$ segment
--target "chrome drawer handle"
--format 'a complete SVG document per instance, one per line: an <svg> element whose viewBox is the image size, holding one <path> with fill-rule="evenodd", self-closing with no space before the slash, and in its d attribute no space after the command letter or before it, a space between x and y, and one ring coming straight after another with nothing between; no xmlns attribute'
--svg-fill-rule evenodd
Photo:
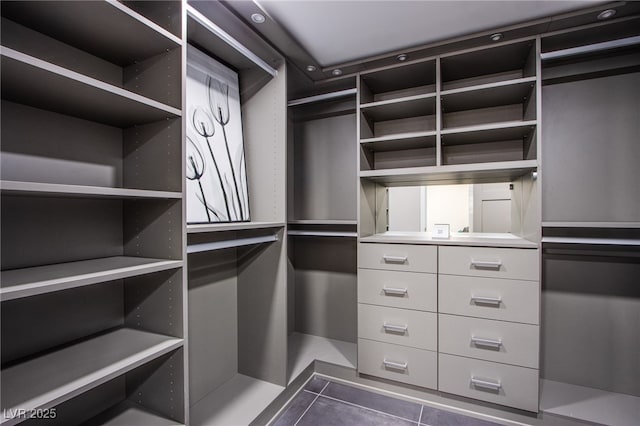
<svg viewBox="0 0 640 426"><path fill-rule="evenodd" d="M408 363L406 362L402 363L391 361L384 359L383 362L384 366L388 368L394 368L392 369L402 370L406 371L408 367Z"/></svg>
<svg viewBox="0 0 640 426"><path fill-rule="evenodd" d="M387 263L394 263L403 264L407 262L408 258L407 256L397 256L383 255L383 260Z"/></svg>
<svg viewBox="0 0 640 426"><path fill-rule="evenodd" d="M491 347L498 348L502 346L502 342L501 339L490 339L472 336L471 339L471 343L480 346L487 346Z"/></svg>
<svg viewBox="0 0 640 426"><path fill-rule="evenodd" d="M489 390L499 391L502 387L502 385L500 381L492 381L484 379L480 379L472 376L471 379L471 384L476 387L480 388L491 389Z"/></svg>
<svg viewBox="0 0 640 426"><path fill-rule="evenodd" d="M487 260L480 260L472 259L471 261L471 265L472 267L488 269L499 269L502 265L502 261L500 260L493 261Z"/></svg>
<svg viewBox="0 0 640 426"><path fill-rule="evenodd" d="M500 297L475 296L474 296L473 295L470 299L472 303L482 304L493 305L500 305L502 302L502 298Z"/></svg>
<svg viewBox="0 0 640 426"><path fill-rule="evenodd" d="M406 295L409 289L405 288L397 288L384 286L383 289L383 293L384 291L385 295L389 294L396 295Z"/></svg>
<svg viewBox="0 0 640 426"><path fill-rule="evenodd" d="M408 330L408 326L406 325L397 325L384 323L383 326L384 330L387 331L398 333L406 334Z"/></svg>

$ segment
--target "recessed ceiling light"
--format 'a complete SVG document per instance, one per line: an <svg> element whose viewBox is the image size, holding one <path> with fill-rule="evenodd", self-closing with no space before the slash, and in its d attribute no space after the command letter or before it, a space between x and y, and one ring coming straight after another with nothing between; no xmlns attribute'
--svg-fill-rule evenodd
<svg viewBox="0 0 640 426"><path fill-rule="evenodd" d="M397 60L402 62L407 60L408 56L405 54L398 54L396 58Z"/></svg>
<svg viewBox="0 0 640 426"><path fill-rule="evenodd" d="M310 72L316 71L316 66L312 65L307 65L306 68L307 71Z"/></svg>
<svg viewBox="0 0 640 426"><path fill-rule="evenodd" d="M597 19L601 20L608 19L612 17L616 14L616 10L612 9L608 9L603 11L597 15Z"/></svg>
<svg viewBox="0 0 640 426"><path fill-rule="evenodd" d="M265 16L261 14L257 13L255 13L251 15L251 20L255 23L260 24L265 22L266 20Z"/></svg>
<svg viewBox="0 0 640 426"><path fill-rule="evenodd" d="M334 69L332 72L332 75L337 76L343 75L342 74L342 70L338 69Z"/></svg>
<svg viewBox="0 0 640 426"><path fill-rule="evenodd" d="M499 41L503 38L503 34L501 33L495 33L489 36L490 40L495 42Z"/></svg>

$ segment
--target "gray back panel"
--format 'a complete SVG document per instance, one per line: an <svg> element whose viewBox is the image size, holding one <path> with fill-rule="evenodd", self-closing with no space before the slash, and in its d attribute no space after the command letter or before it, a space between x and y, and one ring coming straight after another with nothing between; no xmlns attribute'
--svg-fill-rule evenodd
<svg viewBox="0 0 640 426"><path fill-rule="evenodd" d="M543 101L542 160L544 176L542 192L543 221L606 222L640 221L640 167L640 83L640 72L552 85L543 87Z"/></svg>
<svg viewBox="0 0 640 426"><path fill-rule="evenodd" d="M637 257L604 257L596 255L578 255L566 250L560 255L546 249L543 260L541 376L546 379L616 392L640 396L640 320L640 288L637 283L640 272L640 261Z"/></svg>

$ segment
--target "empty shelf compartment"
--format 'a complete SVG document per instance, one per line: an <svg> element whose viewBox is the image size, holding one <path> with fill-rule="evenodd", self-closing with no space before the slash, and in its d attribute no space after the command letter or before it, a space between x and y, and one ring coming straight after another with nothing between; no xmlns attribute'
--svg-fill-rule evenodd
<svg viewBox="0 0 640 426"><path fill-rule="evenodd" d="M407 64L365 73L361 74L360 87L360 104L382 101L432 93L436 91L435 87L436 79L435 60L424 61Z"/></svg>

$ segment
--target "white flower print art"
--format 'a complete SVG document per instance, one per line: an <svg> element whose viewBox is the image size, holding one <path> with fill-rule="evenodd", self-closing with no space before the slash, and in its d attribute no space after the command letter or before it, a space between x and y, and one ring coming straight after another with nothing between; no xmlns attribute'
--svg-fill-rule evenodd
<svg viewBox="0 0 640 426"><path fill-rule="evenodd" d="M188 45L187 54L186 115L186 168L187 223L194 224L205 223L250 221L245 159L244 154L238 74L194 47Z"/></svg>

